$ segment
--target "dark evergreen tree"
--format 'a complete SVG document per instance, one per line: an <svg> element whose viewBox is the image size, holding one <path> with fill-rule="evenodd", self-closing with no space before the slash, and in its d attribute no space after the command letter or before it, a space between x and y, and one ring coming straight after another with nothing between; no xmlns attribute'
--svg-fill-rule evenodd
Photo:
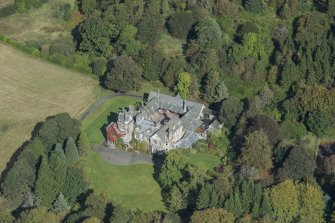
<svg viewBox="0 0 335 223"><path fill-rule="evenodd" d="M79 156L77 147L73 139L71 137L67 139L65 149L65 157L68 163L72 164L78 162L79 160Z"/></svg>
<svg viewBox="0 0 335 223"><path fill-rule="evenodd" d="M68 167L67 169L66 180L62 191L65 197L69 203L70 204L74 203L79 195L84 192L87 188L87 183L85 182L83 174L78 168L74 167Z"/></svg>
<svg viewBox="0 0 335 223"><path fill-rule="evenodd" d="M54 178L52 170L50 170L49 164L47 158L43 157L38 171L37 179L35 185L35 191L41 206L48 207L46 208L50 208L52 207L52 203L56 198L57 193L59 193L57 190L58 185Z"/></svg>
<svg viewBox="0 0 335 223"><path fill-rule="evenodd" d="M198 210L205 209L209 207L210 205L211 200L211 195L213 190L211 185L208 183L207 183L200 189L197 200L196 206Z"/></svg>
<svg viewBox="0 0 335 223"><path fill-rule="evenodd" d="M65 182L67 166L66 161L66 157L64 153L64 151L62 147L59 143L57 143L54 150L51 153L49 157L49 167L50 173L52 173L53 178L57 187L58 194L60 192Z"/></svg>
<svg viewBox="0 0 335 223"><path fill-rule="evenodd" d="M3 193L7 198L18 201L23 200L25 195L29 193L33 190L34 184L36 177L36 167L38 160L38 158L35 153L31 150L26 149L22 152L13 166L7 173L1 186Z"/></svg>

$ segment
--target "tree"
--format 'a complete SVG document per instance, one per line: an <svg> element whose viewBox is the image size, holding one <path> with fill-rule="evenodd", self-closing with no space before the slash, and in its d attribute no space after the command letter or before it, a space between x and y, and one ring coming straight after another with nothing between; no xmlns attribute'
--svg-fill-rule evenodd
<svg viewBox="0 0 335 223"><path fill-rule="evenodd" d="M93 193L92 194L88 196L85 202L85 206L87 207L84 212L85 212L85 216L90 217L95 217L102 221L104 220L106 214L105 211L107 207L108 202L107 195L104 193L97 195Z"/></svg>
<svg viewBox="0 0 335 223"><path fill-rule="evenodd" d="M60 143L62 146L68 138L71 137L76 141L81 131L80 124L78 120L74 119L67 113L61 113L54 116L48 117L42 125L38 131L37 136L45 146L47 149L45 153L46 155L53 149L55 144Z"/></svg>
<svg viewBox="0 0 335 223"><path fill-rule="evenodd" d="M98 17L90 17L83 23L79 26L80 33L82 40L80 43L80 50L87 52L94 55L107 57L107 56L111 55L113 47L112 48L111 42L112 38L115 38L117 33L115 26L107 21Z"/></svg>
<svg viewBox="0 0 335 223"><path fill-rule="evenodd" d="M280 222L287 223L291 222L294 218L298 216L299 208L299 193L297 189L295 184L291 180L287 180L271 188L270 193L270 198L272 206L274 211L274 215L277 221Z"/></svg>
<svg viewBox="0 0 335 223"><path fill-rule="evenodd" d="M62 147L59 143L57 143L54 150L51 153L49 157L49 169L55 183L55 191L56 189L58 193L59 192L63 186L65 182L66 171L67 169L66 161L66 157L64 153L64 151Z"/></svg>
<svg viewBox="0 0 335 223"><path fill-rule="evenodd" d="M73 139L71 137L67 139L65 149L65 155L67 162L71 164L71 163L75 163L79 161L79 156L77 147Z"/></svg>
<svg viewBox="0 0 335 223"><path fill-rule="evenodd" d="M104 75L107 70L107 65L106 67L107 61L105 58L99 58L95 60L92 64L92 72L97 75L100 76Z"/></svg>
<svg viewBox="0 0 335 223"><path fill-rule="evenodd" d="M89 16L93 13L97 6L97 4L96 0L81 0L81 9L83 13L87 16Z"/></svg>
<svg viewBox="0 0 335 223"><path fill-rule="evenodd" d="M186 164L186 162L183 157L180 151L176 150L168 153L165 158L159 176L159 181L163 189L164 188L171 188L173 184L177 183L178 182L182 179L182 175L181 170L185 168Z"/></svg>
<svg viewBox="0 0 335 223"><path fill-rule="evenodd" d="M153 45L159 40L162 30L165 21L163 17L159 14L154 14L156 15L150 15L144 16L138 26L138 31L137 36L140 41Z"/></svg>
<svg viewBox="0 0 335 223"><path fill-rule="evenodd" d="M207 17L198 24L195 28L195 30L197 34L197 40L200 44L201 45L207 48L216 48L221 46L222 42L222 38L223 34L221 29L219 25L216 20L216 19L209 17Z"/></svg>
<svg viewBox="0 0 335 223"><path fill-rule="evenodd" d="M252 120L251 125L249 129L250 133L252 131L259 130L263 129L271 143L273 145L277 144L282 137L282 131L279 124L277 124L274 119L266 115L256 115Z"/></svg>
<svg viewBox="0 0 335 223"><path fill-rule="evenodd" d="M229 97L229 98L222 101L220 106L219 119L226 127L230 129L235 126L237 120L241 113L242 113L244 105L243 104L238 98L234 97Z"/></svg>
<svg viewBox="0 0 335 223"><path fill-rule="evenodd" d="M198 210L209 208L210 207L209 203L210 204L211 195L213 191L213 189L210 184L207 183L200 189L197 200L196 206Z"/></svg>
<svg viewBox="0 0 335 223"><path fill-rule="evenodd" d="M332 114L328 112L322 111L318 111L320 112L309 112L306 121L306 125L309 130L315 134L320 137L325 136L327 135L330 128L334 126L334 122Z"/></svg>
<svg viewBox="0 0 335 223"><path fill-rule="evenodd" d="M85 132L83 131L82 131L79 136L79 138L77 144L78 152L81 157L86 156L90 150L90 144L87 136Z"/></svg>
<svg viewBox="0 0 335 223"><path fill-rule="evenodd" d="M23 212L21 215L18 221L20 223L45 223L46 220L46 218L49 223L57 223L59 222L56 215L51 212L49 212L47 208L43 207L41 207L33 209Z"/></svg>
<svg viewBox="0 0 335 223"><path fill-rule="evenodd" d="M326 35L329 30L330 25L326 14L318 12L319 11L312 11L308 13L307 13L296 20L296 24L295 25L296 29L295 38L300 46L301 46L312 49L319 45L320 45L323 40L324 35Z"/></svg>
<svg viewBox="0 0 335 223"><path fill-rule="evenodd" d="M141 52L141 56L142 60L141 63L143 70L143 78L149 81L154 81L159 80L160 76L161 67L164 60L162 53L153 48L149 46L148 46Z"/></svg>
<svg viewBox="0 0 335 223"><path fill-rule="evenodd" d="M299 180L306 178L313 177L314 171L316 167L316 164L313 155L311 151L309 151L301 146L298 146L293 148L287 158L284 162L283 167L278 170L278 177L280 181L282 181L286 179Z"/></svg>
<svg viewBox="0 0 335 223"><path fill-rule="evenodd" d="M113 209L113 211L110 222L113 223L122 223L129 222L131 218L133 213L131 211L120 205L115 205Z"/></svg>
<svg viewBox="0 0 335 223"><path fill-rule="evenodd" d="M324 217L325 205L323 193L320 189L314 186L307 184L300 184L300 208L300 214L299 218L301 222L307 222L307 221L315 223L322 223L324 222L323 215Z"/></svg>
<svg viewBox="0 0 335 223"><path fill-rule="evenodd" d="M71 208L68 205L66 200L63 194L61 193L59 193L57 197L52 206L52 211L56 213L59 213L68 211Z"/></svg>
<svg viewBox="0 0 335 223"><path fill-rule="evenodd" d="M263 12L265 9L265 4L263 0L244 0L243 2L243 6L244 6L246 10L256 14L259 13Z"/></svg>
<svg viewBox="0 0 335 223"><path fill-rule="evenodd" d="M68 167L66 177L65 183L63 187L62 191L69 204L70 204L74 203L79 195L84 192L87 188L87 183L85 182L83 174L78 168L74 167Z"/></svg>
<svg viewBox="0 0 335 223"><path fill-rule="evenodd" d="M55 199L58 192L57 190L58 186L55 181L53 175L52 171L50 169L49 164L47 158L43 157L38 171L37 179L35 185L35 189L36 195L38 198L42 206L49 208L52 206L52 203Z"/></svg>
<svg viewBox="0 0 335 223"><path fill-rule="evenodd" d="M178 79L177 74L184 72L183 68L186 66L184 59L180 57L174 57L176 58L171 58L171 60L164 60L162 66L165 65L166 69L162 69L163 72L162 72L161 76L162 80L167 87L172 88L175 86L176 81L177 77ZM166 64L168 65L166 67L165 63Z"/></svg>
<svg viewBox="0 0 335 223"><path fill-rule="evenodd" d="M176 88L177 91L182 98L189 98L190 94L191 76L190 74L186 72L183 72L178 75L178 82Z"/></svg>
<svg viewBox="0 0 335 223"><path fill-rule="evenodd" d="M1 186L3 193L8 199L19 201L23 199L26 194L31 192L33 188L36 177L36 165L38 161L38 158L35 153L31 150L25 149L19 156L13 167L11 168L5 176L4 180Z"/></svg>
<svg viewBox="0 0 335 223"><path fill-rule="evenodd" d="M174 185L171 190L169 194L169 197L167 201L169 210L173 211L174 212L178 211L186 207L185 204L183 197L183 195L176 185Z"/></svg>
<svg viewBox="0 0 335 223"><path fill-rule="evenodd" d="M135 90L140 88L140 81L142 73L142 70L140 66L130 57L124 56L120 56L115 60L113 61L112 66L107 74L107 76L105 82L106 87L112 90L124 92L135 89Z"/></svg>
<svg viewBox="0 0 335 223"><path fill-rule="evenodd" d="M233 215L224 209L220 208L213 208L209 209L201 211L196 211L192 214L190 223L234 223L235 219Z"/></svg>
<svg viewBox="0 0 335 223"><path fill-rule="evenodd" d="M25 195L25 199L22 204L21 207L25 209L35 208L39 205L39 201L37 197L36 197L34 193L30 192L29 192Z"/></svg>
<svg viewBox="0 0 335 223"><path fill-rule="evenodd" d="M137 29L135 26L131 25L126 25L128 26L124 27L120 34L118 38L117 43L121 48L120 53L123 52L127 55L130 56L138 56L140 52L144 47L140 42L135 39L137 33Z"/></svg>
<svg viewBox="0 0 335 223"><path fill-rule="evenodd" d="M255 168L259 170L269 170L272 166L272 151L270 143L268 137L264 131L263 130L259 130L248 134L245 139L244 148L243 146L241 157L241 161L242 165L243 165L250 168Z"/></svg>
<svg viewBox="0 0 335 223"><path fill-rule="evenodd" d="M175 37L183 39L186 39L189 33L190 32L195 21L194 17L192 13L180 12L182 13L175 13L171 15L167 22L167 27L169 31L170 34Z"/></svg>

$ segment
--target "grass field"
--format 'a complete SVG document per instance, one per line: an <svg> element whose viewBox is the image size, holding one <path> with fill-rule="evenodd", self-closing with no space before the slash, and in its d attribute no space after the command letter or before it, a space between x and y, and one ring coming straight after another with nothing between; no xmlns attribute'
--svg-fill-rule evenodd
<svg viewBox="0 0 335 223"><path fill-rule="evenodd" d="M120 108L124 108L129 105L133 104L140 101L139 99L131 97L119 96L121 97L118 97L112 98L106 101L98 107L83 121L82 126L85 132L88 136L89 140L91 144L97 144L101 143L104 139L103 130L104 125L111 121L111 114L117 115L116 114L116 112L118 112Z"/></svg>
<svg viewBox="0 0 335 223"><path fill-rule="evenodd" d="M187 161L192 164L199 167L200 168L208 170L212 170L220 164L220 157L213 154L200 152L198 153L184 153L184 157L185 156Z"/></svg>
<svg viewBox="0 0 335 223"><path fill-rule="evenodd" d="M163 52L167 55L174 56L180 55L178 56L183 56L183 46L187 43L183 40L175 38L168 34L163 34L157 44L158 48L160 48L162 52Z"/></svg>
<svg viewBox="0 0 335 223"><path fill-rule="evenodd" d="M0 34L8 36L22 42L26 41L37 40L42 43L45 42L49 42L53 40L66 38L72 40L71 31L82 19L78 13L73 12L73 19L68 22L65 22L52 16L54 10L57 6L62 4L69 3L74 7L74 0L53 0L43 4L41 8L35 9L31 9L26 12L22 13L16 13L8 17L2 18L0 20Z"/></svg>
<svg viewBox="0 0 335 223"><path fill-rule="evenodd" d="M62 68L30 57L6 45L0 44L0 144L0 170L1 172L9 160L13 153L25 140L29 139L34 126L37 122L42 121L48 116L56 114L60 112L67 112L74 116L78 116L88 105L94 101L100 92L97 81L94 80L87 76L67 70Z"/></svg>
<svg viewBox="0 0 335 223"><path fill-rule="evenodd" d="M154 210L159 210L163 211L166 210L162 201L160 185L153 178L154 169L152 165L146 164L126 166L121 166L111 165L100 157L100 155L92 151L81 163L84 168L85 175L90 185L95 191L100 192L105 191L109 197L109 198L130 208L137 208L145 211Z"/></svg>

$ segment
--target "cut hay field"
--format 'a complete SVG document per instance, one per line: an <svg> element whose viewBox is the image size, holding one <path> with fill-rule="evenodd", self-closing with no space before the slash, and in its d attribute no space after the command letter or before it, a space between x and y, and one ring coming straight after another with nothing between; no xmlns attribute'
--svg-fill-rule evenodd
<svg viewBox="0 0 335 223"><path fill-rule="evenodd" d="M91 78L82 74L70 71L54 65L35 59L8 46L0 43L0 171L2 171L14 152L25 140L29 139L34 126L37 122L42 121L48 116L56 114L60 112L67 112L76 117L92 103L97 97L100 91L97 82Z"/></svg>

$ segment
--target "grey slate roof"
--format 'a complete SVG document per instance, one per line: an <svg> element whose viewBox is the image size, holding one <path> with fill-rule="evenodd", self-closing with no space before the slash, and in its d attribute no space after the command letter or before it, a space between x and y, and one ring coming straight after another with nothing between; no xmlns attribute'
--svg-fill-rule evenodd
<svg viewBox="0 0 335 223"><path fill-rule="evenodd" d="M175 97L157 93L153 91L149 93L146 104L142 108L136 117L136 124L139 131L135 132L136 136L141 134L148 139L152 137L157 138L163 143L168 143L169 139L169 132L173 133L182 127L183 137L177 142L173 142L173 148L182 147L190 147L194 142L198 140L200 136L196 131L203 123L202 117L205 107L203 104L182 99L179 95ZM169 110L175 114L168 118L167 124L163 125L154 116L160 110L158 109Z"/></svg>

